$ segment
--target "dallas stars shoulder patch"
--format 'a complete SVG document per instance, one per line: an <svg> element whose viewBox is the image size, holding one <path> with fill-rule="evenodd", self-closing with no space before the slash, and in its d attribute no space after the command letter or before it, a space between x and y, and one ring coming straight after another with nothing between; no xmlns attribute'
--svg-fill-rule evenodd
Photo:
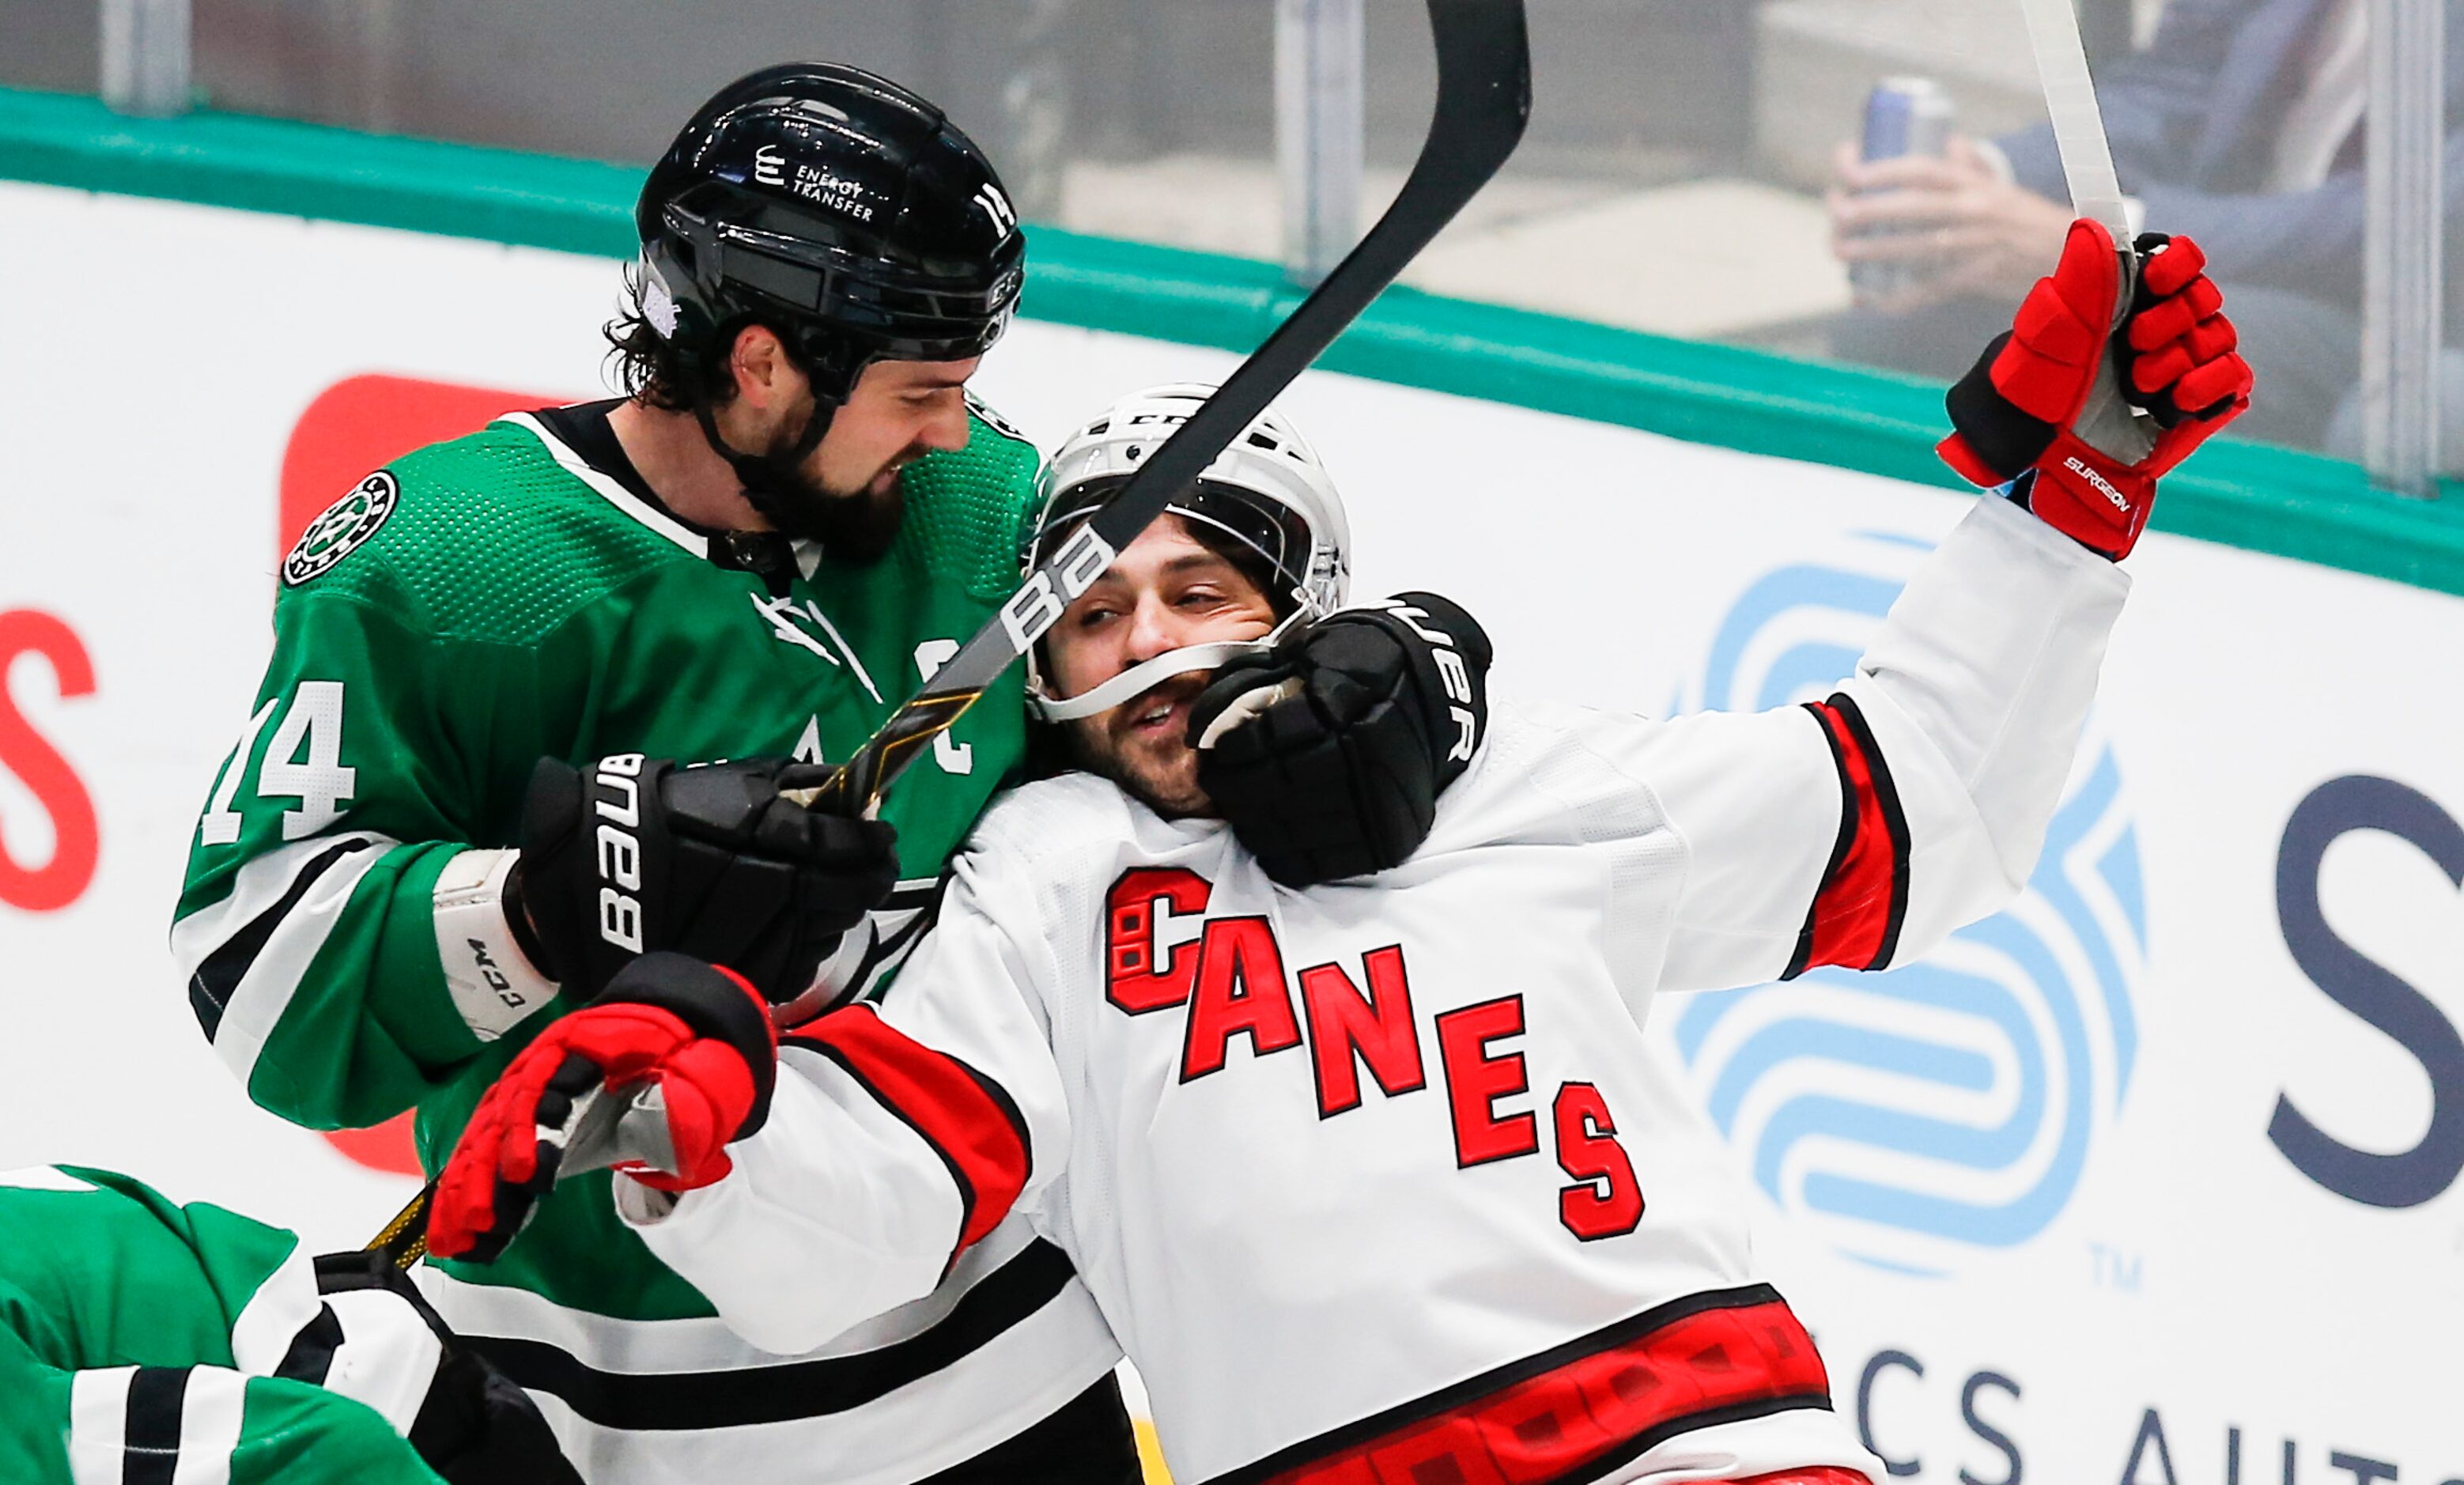
<svg viewBox="0 0 2464 1485"><path fill-rule="evenodd" d="M378 470L312 521L282 562L281 575L285 586L297 586L322 574L376 535L400 502L399 484L389 470Z"/></svg>

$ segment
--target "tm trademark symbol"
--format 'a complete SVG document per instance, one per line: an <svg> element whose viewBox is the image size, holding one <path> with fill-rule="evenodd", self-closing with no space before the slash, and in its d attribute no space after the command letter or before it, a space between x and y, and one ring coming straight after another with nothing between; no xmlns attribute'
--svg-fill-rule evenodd
<svg viewBox="0 0 2464 1485"><path fill-rule="evenodd" d="M2094 1282L2101 1286L2135 1295L2141 1290L2143 1274L2143 1254L2127 1253L2101 1243L2091 1242L2088 1247Z"/></svg>

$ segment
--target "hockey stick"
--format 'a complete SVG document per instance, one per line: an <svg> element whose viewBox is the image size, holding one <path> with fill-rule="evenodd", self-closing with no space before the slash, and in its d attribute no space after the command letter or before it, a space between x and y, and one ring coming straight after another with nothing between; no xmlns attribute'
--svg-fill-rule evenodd
<svg viewBox="0 0 2464 1485"><path fill-rule="evenodd" d="M2120 258L2120 278L2111 330L2118 332L2131 313L2140 262L2073 6L2075 0L2020 0L2075 217L2091 218L2107 228ZM2146 436L2142 421L2146 415L2122 395L2115 356L2107 354L2100 361L2090 407L2104 409L2078 431L2091 444L2118 454Z"/></svg>
<svg viewBox="0 0 2464 1485"><path fill-rule="evenodd" d="M1427 0L1439 69L1438 98L1422 151L1396 201L1354 249L1193 416L1157 447L1119 493L1045 561L1001 609L847 761L804 800L813 808L850 815L873 812L892 780L1019 659L1111 562L1366 307L1489 180L1518 143L1529 108L1529 52L1522 0Z"/></svg>
<svg viewBox="0 0 2464 1485"><path fill-rule="evenodd" d="M810 808L851 815L874 813L889 786L1017 661L1111 562L1396 277L1492 177L1520 142L1530 105L1529 49L1523 0L1427 0L1439 74L1437 97L1425 143L1399 194L1361 241L1195 413L1157 448L1121 491L1032 574L990 620L823 783L789 795ZM368 1244L406 1269L425 1255L426 1208L435 1187L432 1181Z"/></svg>
<svg viewBox="0 0 2464 1485"><path fill-rule="evenodd" d="M2072 0L2021 0L2040 81L2075 215L2094 219L2107 228L2119 247L2128 252L2132 236L2100 106L2091 78Z"/></svg>

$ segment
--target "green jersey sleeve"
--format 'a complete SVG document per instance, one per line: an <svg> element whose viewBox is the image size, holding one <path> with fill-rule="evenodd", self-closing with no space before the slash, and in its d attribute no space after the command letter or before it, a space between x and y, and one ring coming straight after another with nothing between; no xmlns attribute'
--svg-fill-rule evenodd
<svg viewBox="0 0 2464 1485"><path fill-rule="evenodd" d="M757 574L713 560L708 539L586 460L548 421L514 414L477 434L405 455L325 512L283 562L272 657L230 753L206 788L171 937L199 1023L256 1103L295 1122L321 1127L369 1125L415 1105L422 1159L433 1169L495 1076L569 1001L519 958L497 898L516 853L525 784L541 756L575 765L620 752L687 761L772 756L842 762L993 613L1018 584L1021 535L1035 508L1036 450L979 409L965 448L929 453L901 472L902 525L889 554L867 562L800 546L794 574ZM826 989L844 997L879 990L929 927L944 863L1025 752L1026 720L1013 671L903 775L883 810L899 834L898 887L825 968ZM595 1312L649 1320L709 1315L706 1300L650 1257L613 1215L603 1180L570 1182L546 1199L523 1239L484 1278Z"/></svg>
<svg viewBox="0 0 2464 1485"><path fill-rule="evenodd" d="M178 1207L137 1181L102 1171L49 1167L0 1173L0 1478L28 1485L88 1485L95 1481L215 1478L240 1485L439 1485L404 1434L369 1405L305 1377L334 1317L319 1310L318 1280L294 1234L205 1204ZM416 1345L398 1348L403 1365L416 1368L423 1355Z"/></svg>
<svg viewBox="0 0 2464 1485"><path fill-rule="evenodd" d="M533 657L411 634L396 617L349 594L319 594L277 609L275 649L244 737L221 772L199 823L172 941L200 1026L256 1103L296 1122L321 1127L371 1125L408 1107L447 1081L496 1028L463 1014L444 973L434 918L440 874L479 838L466 805L484 772L490 738L465 735L436 698L449 687L514 699L528 694Z"/></svg>
<svg viewBox="0 0 2464 1485"><path fill-rule="evenodd" d="M492 900L465 932L439 918L459 888L481 899L490 868L508 865L522 782L573 698L542 678L589 671L560 653L565 636L551 622L509 638L487 626L439 622L431 597L401 575L406 563L382 532L351 564L308 574L276 601L275 648L241 738L218 773L197 823L171 939L198 1024L254 1102L294 1122L323 1128L380 1123L450 1083L485 1044L551 1001L555 989L522 962ZM383 474L388 499L416 498ZM297 576L303 544L286 564L286 582ZM453 973L439 951L445 940L456 948Z"/></svg>

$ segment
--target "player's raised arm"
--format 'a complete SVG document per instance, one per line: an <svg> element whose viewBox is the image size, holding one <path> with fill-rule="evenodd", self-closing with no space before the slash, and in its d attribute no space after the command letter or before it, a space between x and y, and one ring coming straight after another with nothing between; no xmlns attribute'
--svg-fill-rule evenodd
<svg viewBox="0 0 2464 1485"><path fill-rule="evenodd" d="M2057 273L2041 282L1948 404L1955 429L1942 452L1964 475L2001 490L1979 502L1908 584L1854 675L1823 701L1756 716L1704 716L1638 731L1605 723L1597 746L1648 779L1689 853L1663 984L1672 989L1747 984L1824 965L1879 970L1906 960L2015 895L2033 868L2091 703L2107 636L2129 584L2115 565L2143 530L2158 478L2247 404L2250 377L2193 244L2144 237L2146 264L2131 312L2117 330L2118 259L2102 229L2081 222Z"/></svg>

